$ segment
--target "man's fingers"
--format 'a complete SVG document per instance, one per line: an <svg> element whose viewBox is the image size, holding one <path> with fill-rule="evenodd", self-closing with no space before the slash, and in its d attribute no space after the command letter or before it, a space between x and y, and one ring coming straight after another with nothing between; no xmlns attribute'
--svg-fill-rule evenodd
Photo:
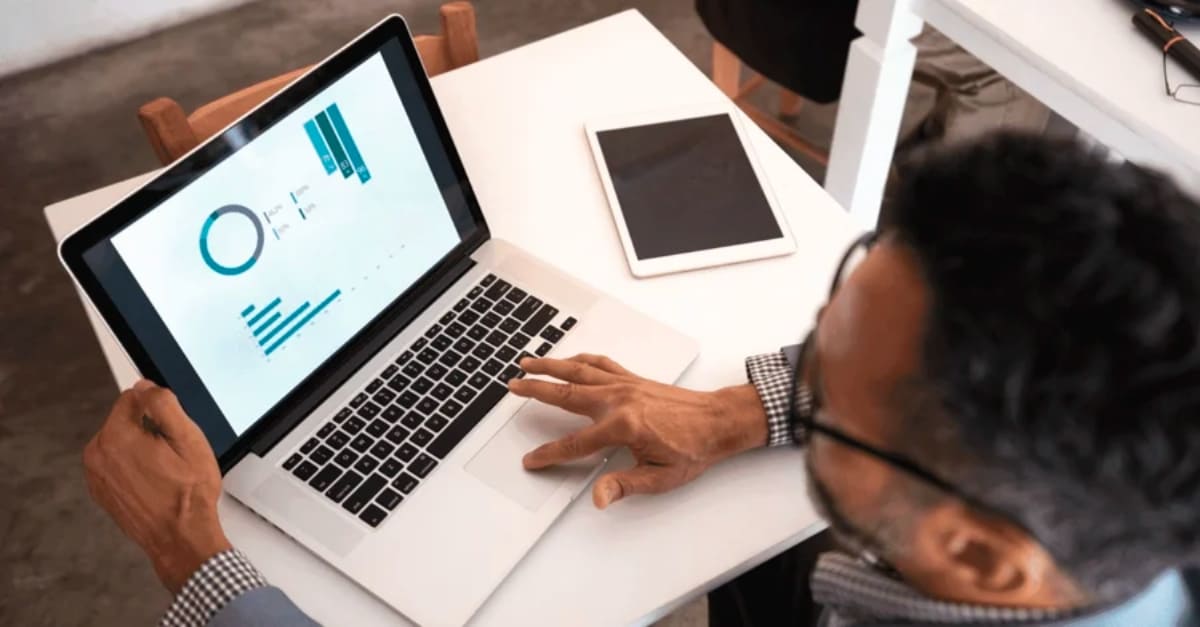
<svg viewBox="0 0 1200 627"><path fill-rule="evenodd" d="M609 447L629 444L618 421L608 421L596 425L590 426L558 440L545 444L525 455L523 462L525 468L531 470L539 469L585 457Z"/></svg>
<svg viewBox="0 0 1200 627"><path fill-rule="evenodd" d="M619 500L634 494L655 494L668 491L680 485L679 474L664 466L638 465L631 469L605 474L597 480L593 490L593 499L596 507L602 509Z"/></svg>
<svg viewBox="0 0 1200 627"><path fill-rule="evenodd" d="M563 360L548 358L527 358L519 364L526 373L549 376L568 382L587 385L601 385L613 382L614 378L612 373L596 368L585 362L573 360Z"/></svg>
<svg viewBox="0 0 1200 627"><path fill-rule="evenodd" d="M583 353L573 357L568 361L574 361L586 364L609 373L622 376L637 376L607 356L601 355Z"/></svg>
<svg viewBox="0 0 1200 627"><path fill-rule="evenodd" d="M179 403L177 398L170 390L158 386L147 380L142 380L135 385L133 390L141 404L145 414L166 437L167 441L177 453L186 458L197 448L207 454L208 446L203 434L187 415Z"/></svg>
<svg viewBox="0 0 1200 627"><path fill-rule="evenodd" d="M509 390L515 394L553 405L574 413L596 418L595 413L602 407L605 395L608 391L605 386L588 386L572 383L562 384L530 379L512 379L509 383Z"/></svg>

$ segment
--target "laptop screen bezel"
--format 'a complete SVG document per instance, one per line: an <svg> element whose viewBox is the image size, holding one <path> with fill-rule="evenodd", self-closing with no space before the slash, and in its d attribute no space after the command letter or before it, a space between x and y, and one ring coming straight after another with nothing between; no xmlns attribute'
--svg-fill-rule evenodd
<svg viewBox="0 0 1200 627"><path fill-rule="evenodd" d="M59 248L60 258L144 377L169 387L146 347L142 345L83 255L104 242L251 142L238 145L229 137L256 137L382 49L386 43L399 40L411 76L417 87L471 218L474 228L444 257L289 392L217 457L223 474L250 451L264 453L344 383L430 303L430 291L443 289L473 264L469 255L490 238L489 230L405 22L399 15L391 15L259 106L163 170L158 176L64 239Z"/></svg>

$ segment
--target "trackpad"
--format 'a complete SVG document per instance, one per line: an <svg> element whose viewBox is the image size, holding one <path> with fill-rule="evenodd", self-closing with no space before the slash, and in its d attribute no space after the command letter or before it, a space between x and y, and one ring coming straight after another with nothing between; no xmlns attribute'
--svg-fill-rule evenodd
<svg viewBox="0 0 1200 627"><path fill-rule="evenodd" d="M583 481L604 460L600 454L566 465L538 471L525 471L521 460L526 453L547 442L557 439L591 424L589 419L531 400L525 403L515 416L466 464L465 470L483 482L531 511L537 511L566 480Z"/></svg>

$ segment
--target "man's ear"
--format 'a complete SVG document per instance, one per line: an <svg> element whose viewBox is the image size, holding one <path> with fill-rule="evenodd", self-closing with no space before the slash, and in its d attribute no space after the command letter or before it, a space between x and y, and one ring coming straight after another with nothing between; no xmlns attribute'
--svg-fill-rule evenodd
<svg viewBox="0 0 1200 627"><path fill-rule="evenodd" d="M1061 607L1065 602L1049 583L1058 580L1059 571L1052 558L1023 530L1004 520L976 512L955 501L946 501L923 511L913 530L912 554L896 565L911 583L933 597L947 600L990 605L1032 607Z"/></svg>

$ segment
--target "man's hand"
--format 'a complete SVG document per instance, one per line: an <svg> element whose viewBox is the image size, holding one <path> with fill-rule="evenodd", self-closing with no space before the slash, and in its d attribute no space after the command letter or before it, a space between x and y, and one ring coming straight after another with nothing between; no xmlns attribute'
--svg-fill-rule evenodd
<svg viewBox="0 0 1200 627"><path fill-rule="evenodd" d="M606 448L620 445L629 446L638 464L634 468L608 473L597 480L592 493L595 505L601 509L630 494L661 493L683 485L720 460L752 448L767 444L767 420L755 387L749 384L708 392L698 392L650 381L630 372L607 357L583 354L566 360L526 358L520 365L527 373L548 375L566 382L558 383L527 379L513 379L508 386L513 393L538 400L593 419L594 425L540 447L523 457L526 469L538 469L584 457Z"/></svg>
<svg viewBox="0 0 1200 627"><path fill-rule="evenodd" d="M210 557L231 548L217 518L217 503L221 488L221 478L215 457L203 434L184 412L173 393L144 380L120 395L105 423L85 448L83 458L88 485L93 498L107 511L124 533L136 542L150 558L161 581L174 594L178 593L191 575Z"/></svg>

